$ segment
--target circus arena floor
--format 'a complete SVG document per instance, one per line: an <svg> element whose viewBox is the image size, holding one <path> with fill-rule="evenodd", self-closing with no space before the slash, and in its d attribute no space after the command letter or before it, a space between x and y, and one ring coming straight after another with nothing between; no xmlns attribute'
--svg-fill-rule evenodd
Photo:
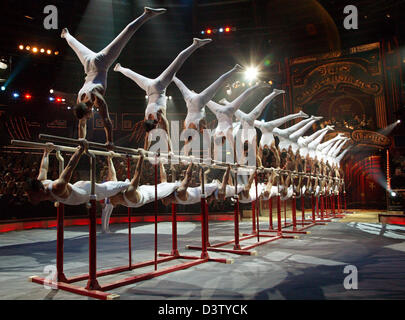
<svg viewBox="0 0 405 320"><path fill-rule="evenodd" d="M148 300L161 299L184 300L217 300L322 299L405 299L405 278L402 273L405 268L405 226L381 224L372 219L364 219L364 211L330 223L309 228L310 234L301 235L296 239L281 239L255 248L257 255L242 256L229 253L210 252L210 257L234 258L234 264L209 262L112 290L111 292L120 295L120 300ZM45 268L56 264L56 228L6 232L0 235L0 299L25 300L86 300L91 298L59 290L52 290L28 281L29 277L34 275L46 277ZM126 224L112 224L110 234L97 233L97 270L128 264L128 230ZM88 272L88 226L72 226L65 228L65 244L64 269L67 276L79 275ZM133 263L154 259L154 223L137 223L132 228ZM180 253L199 255L199 251L185 250L186 245L199 245L201 237L200 222L178 222L178 241ZM232 221L210 221L210 244L231 239L234 234ZM171 222L159 222L158 252L171 252ZM112 281L137 274L153 271L153 266L99 278L100 283ZM345 279L349 274L343 272L348 265L356 267L358 279L357 289L345 289ZM240 232L251 232L251 222L243 221L240 225ZM157 265L158 269L177 264L183 261L176 260ZM268 223L261 218L261 227L266 228ZM252 238L245 243L254 243L258 238ZM85 286L86 281L77 284Z"/></svg>

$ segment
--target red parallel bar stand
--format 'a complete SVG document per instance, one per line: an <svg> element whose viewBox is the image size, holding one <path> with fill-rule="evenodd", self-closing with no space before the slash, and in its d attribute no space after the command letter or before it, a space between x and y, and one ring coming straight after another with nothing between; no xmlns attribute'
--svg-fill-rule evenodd
<svg viewBox="0 0 405 320"><path fill-rule="evenodd" d="M269 201L269 229L272 230L273 230L273 220L272 205L272 198L270 198Z"/></svg>
<svg viewBox="0 0 405 320"><path fill-rule="evenodd" d="M239 205L239 197L237 196L235 196L235 201L236 199L234 210L234 240L235 238L234 245L234 250L241 250L240 242L239 225L239 210L240 212Z"/></svg>
<svg viewBox="0 0 405 320"><path fill-rule="evenodd" d="M91 207L89 211L89 269L89 276L88 281L86 287L87 290L99 290L100 286L97 280L97 268L96 259L97 255L96 250L96 196L93 194L90 200Z"/></svg>
<svg viewBox="0 0 405 320"><path fill-rule="evenodd" d="M64 204L60 203L58 203L57 212L57 254L56 258L57 276L57 281L64 282L68 281L67 280L63 270L64 264Z"/></svg>
<svg viewBox="0 0 405 320"><path fill-rule="evenodd" d="M93 194L90 201L91 205L89 212L89 273L77 276L61 281L53 282L41 277L33 276L28 279L32 282L44 285L48 285L54 288L102 300L107 300L119 298L119 295L105 292L112 289L150 279L166 274L191 267L199 264L211 261L223 263L233 263L233 259L218 259L207 257L203 259L197 256L186 256L176 254L177 248L177 239L175 246L172 251L174 254L160 254L164 258L150 260L134 264L117 267L96 272L96 198ZM145 273L118 280L113 282L101 285L97 282L97 277L99 277L116 274L153 265L155 266L155 271ZM156 270L156 264L170 261L175 259L183 259L191 261ZM59 241L58 250L59 255L58 264L63 264L63 242ZM88 280L86 288L72 284L71 283ZM206 243L207 237L204 229L202 242ZM92 167L95 174L95 161L91 161ZM60 214L60 219L63 227L63 216ZM202 228L205 229L203 218L202 216ZM176 219L174 219L172 224L176 224ZM177 236L176 232L172 237ZM63 233L59 233L60 238ZM157 243L155 241L155 249ZM157 197L155 201L157 204Z"/></svg>
<svg viewBox="0 0 405 320"><path fill-rule="evenodd" d="M158 232L157 228L158 210L157 191L158 178L157 180L157 166L158 168L157 156L155 156L154 172L155 176L155 192L154 211L155 216L154 223L155 230L154 237L155 248L154 253L154 268L155 272L157 270L158 258L158 251L157 253L158 243L157 232Z"/></svg>
<svg viewBox="0 0 405 320"><path fill-rule="evenodd" d="M260 229L260 232L265 233L277 233L277 237L282 238L288 238L286 239L296 238L296 236L285 235L285 234L298 233L307 233L298 231L296 232L292 230L285 230L286 227L292 226L294 222L289 225L285 226L284 224L284 227L282 222L281 205L281 198L279 195L276 197L277 209L277 229L273 229L273 224L269 225L269 229ZM261 236L265 236L262 233ZM294 214L294 209L293 211L293 216Z"/></svg>
<svg viewBox="0 0 405 320"><path fill-rule="evenodd" d="M172 203L172 248L171 255L175 256L179 256L178 246L177 239L177 208L176 203Z"/></svg>
<svg viewBox="0 0 405 320"><path fill-rule="evenodd" d="M132 236L131 217L131 209L130 207L126 208L128 209L128 252L129 268L133 267L132 266ZM130 159L127 155L127 178L130 179Z"/></svg>
<svg viewBox="0 0 405 320"><path fill-rule="evenodd" d="M256 234L257 230L256 229L256 224L255 220L256 214L256 205L254 201L253 201L251 205L252 207L252 234Z"/></svg>
<svg viewBox="0 0 405 320"><path fill-rule="evenodd" d="M331 197L332 201L332 217L335 218L344 218L345 216L346 215L340 212L339 194L337 195L333 194Z"/></svg>

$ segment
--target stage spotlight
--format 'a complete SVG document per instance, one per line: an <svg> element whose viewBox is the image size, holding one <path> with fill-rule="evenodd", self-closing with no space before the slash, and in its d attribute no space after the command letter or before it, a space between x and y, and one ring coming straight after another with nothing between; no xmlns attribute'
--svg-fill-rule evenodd
<svg viewBox="0 0 405 320"><path fill-rule="evenodd" d="M65 102L67 100L64 98L62 98L62 102Z"/></svg>
<svg viewBox="0 0 405 320"><path fill-rule="evenodd" d="M391 191L391 195L392 197L396 197L397 194L395 193L397 192Z"/></svg>
<svg viewBox="0 0 405 320"><path fill-rule="evenodd" d="M19 49L22 50L24 49L24 45L20 44L22 45L19 45Z"/></svg>
<svg viewBox="0 0 405 320"><path fill-rule="evenodd" d="M213 33L212 32L212 30L211 29L207 29L206 33L209 34Z"/></svg>
<svg viewBox="0 0 405 320"><path fill-rule="evenodd" d="M69 110L72 108L69 106L66 108Z"/></svg>
<svg viewBox="0 0 405 320"><path fill-rule="evenodd" d="M6 89L6 87L5 86L1 86L1 91L5 91Z"/></svg>
<svg viewBox="0 0 405 320"><path fill-rule="evenodd" d="M398 120L397 121L398 124L402 122L401 121L400 119Z"/></svg>
<svg viewBox="0 0 405 320"><path fill-rule="evenodd" d="M245 77L246 79L251 81L256 79L258 75L258 71L256 67L249 67L245 72Z"/></svg>
<svg viewBox="0 0 405 320"><path fill-rule="evenodd" d="M201 34L205 34L205 31L203 30L202 29Z"/></svg>
<svg viewBox="0 0 405 320"><path fill-rule="evenodd" d="M30 46L25 46L27 47L24 49L29 50L32 48Z"/></svg>
<svg viewBox="0 0 405 320"><path fill-rule="evenodd" d="M37 47L33 47L32 50L35 54L36 53L38 52L38 48Z"/></svg>
<svg viewBox="0 0 405 320"><path fill-rule="evenodd" d="M40 51L42 53L46 52L45 51L45 49L41 48Z"/></svg>
<svg viewBox="0 0 405 320"><path fill-rule="evenodd" d="M226 27L225 30L225 32L230 32L231 28L230 30L230 27Z"/></svg>
<svg viewBox="0 0 405 320"><path fill-rule="evenodd" d="M54 54L57 55L59 54L59 51L55 51Z"/></svg>
<svg viewBox="0 0 405 320"><path fill-rule="evenodd" d="M14 91L13 96L14 98L18 98L19 96L19 94L15 92Z"/></svg>
<svg viewBox="0 0 405 320"><path fill-rule="evenodd" d="M54 90L52 89L50 89L50 93L53 94L54 92Z"/></svg>
<svg viewBox="0 0 405 320"><path fill-rule="evenodd" d="M29 94L25 94L25 96L24 96L26 100L29 100L33 97Z"/></svg>
<svg viewBox="0 0 405 320"><path fill-rule="evenodd" d="M273 83L271 80L267 82L270 84L271 86Z"/></svg>
<svg viewBox="0 0 405 320"><path fill-rule="evenodd" d="M50 97L49 96L49 101L54 101L55 99L56 98Z"/></svg>
<svg viewBox="0 0 405 320"><path fill-rule="evenodd" d="M225 30L223 28L219 28L219 32L223 33L222 32Z"/></svg>
<svg viewBox="0 0 405 320"><path fill-rule="evenodd" d="M56 102L62 102L62 98L57 97L56 100Z"/></svg>
<svg viewBox="0 0 405 320"><path fill-rule="evenodd" d="M46 52L49 56L52 52L52 51L48 49Z"/></svg>

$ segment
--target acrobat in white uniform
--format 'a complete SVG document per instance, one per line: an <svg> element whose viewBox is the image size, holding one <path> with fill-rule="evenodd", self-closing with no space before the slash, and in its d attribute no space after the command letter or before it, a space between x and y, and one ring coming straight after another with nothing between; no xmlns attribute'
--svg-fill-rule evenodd
<svg viewBox="0 0 405 320"><path fill-rule="evenodd" d="M79 181L73 184L69 184L71 191L70 195L66 198L62 198L55 195L52 191L52 186L54 181L50 180L45 180L41 183L50 191L50 193L55 200L66 205L79 205L90 202L91 190L91 181ZM127 181L123 182L117 181L109 181L102 183L95 183L95 190L96 200L99 201L103 199L111 197L119 193L128 188L131 182Z"/></svg>
<svg viewBox="0 0 405 320"><path fill-rule="evenodd" d="M169 137L168 128L168 123L166 117L166 105L167 101L166 90L170 83L172 82L175 75L179 70L188 57L189 58L194 51L199 48L212 41L211 39L202 39L194 38L192 45L191 45L180 53L170 65L156 79L151 79L143 76L127 68L122 67L119 63L114 67L114 71L120 72L132 80L141 88L145 91L148 97L148 103L145 112L145 121L152 121L157 124L160 128L164 129ZM151 140L147 131L147 136L148 145L144 148L148 150Z"/></svg>
<svg viewBox="0 0 405 320"><path fill-rule="evenodd" d="M268 104L276 97L281 94L285 93L285 90L273 89L273 92L267 96L251 111L248 114L238 109L235 113L235 117L240 120L240 124L239 128L241 129L241 141L242 145L246 141L251 145L255 143L256 133L255 127L254 125L258 118L262 113Z"/></svg>
<svg viewBox="0 0 405 320"><path fill-rule="evenodd" d="M218 159L218 150L219 146L224 144L227 139L231 147L233 152L235 150L233 134L233 117L236 111L240 108L242 104L256 89L267 86L266 84L262 83L261 84L257 84L250 88L244 91L244 92L231 102L225 101L225 106L212 101L207 102L207 107L214 113L218 121L217 127L213 133L214 145L214 159Z"/></svg>
<svg viewBox="0 0 405 320"><path fill-rule="evenodd" d="M221 87L234 73L242 70L243 69L240 65L236 65L235 67L221 76L213 83L203 91L199 93L197 93L187 88L187 87L181 80L176 77L173 78L173 81L179 89L186 103L187 109L187 115L184 124L185 129L192 129L199 130L202 134L202 130L206 128L205 117L206 117L205 106L216 94ZM184 154L187 156L189 153L191 147L187 142L184 148ZM205 145L210 146L209 140ZM206 138L205 134L203 138ZM209 150L207 154L210 154ZM191 140L193 136L191 136Z"/></svg>
<svg viewBox="0 0 405 320"><path fill-rule="evenodd" d="M308 115L301 111L299 113L293 114L267 122L261 121L254 121L254 125L260 130L262 134L259 145L260 145L260 149L262 150L266 147L270 148L275 141L272 133L274 129L292 120L299 118L308 117Z"/></svg>
<svg viewBox="0 0 405 320"><path fill-rule="evenodd" d="M110 67L120 54L122 50L137 30L147 21L155 16L159 15L167 11L164 9L154 9L146 7L143 14L125 27L125 28L111 43L98 53L93 52L73 37L65 27L62 32L61 37L66 39L67 42L77 55L84 68L86 75L85 82L78 95L77 102L82 102L93 101L92 94L94 90L100 91L99 92L104 95L107 87L107 74Z"/></svg>

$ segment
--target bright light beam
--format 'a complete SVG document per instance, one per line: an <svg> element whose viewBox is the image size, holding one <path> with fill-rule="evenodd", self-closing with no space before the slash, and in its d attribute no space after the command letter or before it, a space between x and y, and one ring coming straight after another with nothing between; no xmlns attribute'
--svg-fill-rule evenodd
<svg viewBox="0 0 405 320"><path fill-rule="evenodd" d="M248 81L252 81L256 79L257 79L259 73L257 68L255 67L250 67L246 69L245 73L245 77Z"/></svg>

